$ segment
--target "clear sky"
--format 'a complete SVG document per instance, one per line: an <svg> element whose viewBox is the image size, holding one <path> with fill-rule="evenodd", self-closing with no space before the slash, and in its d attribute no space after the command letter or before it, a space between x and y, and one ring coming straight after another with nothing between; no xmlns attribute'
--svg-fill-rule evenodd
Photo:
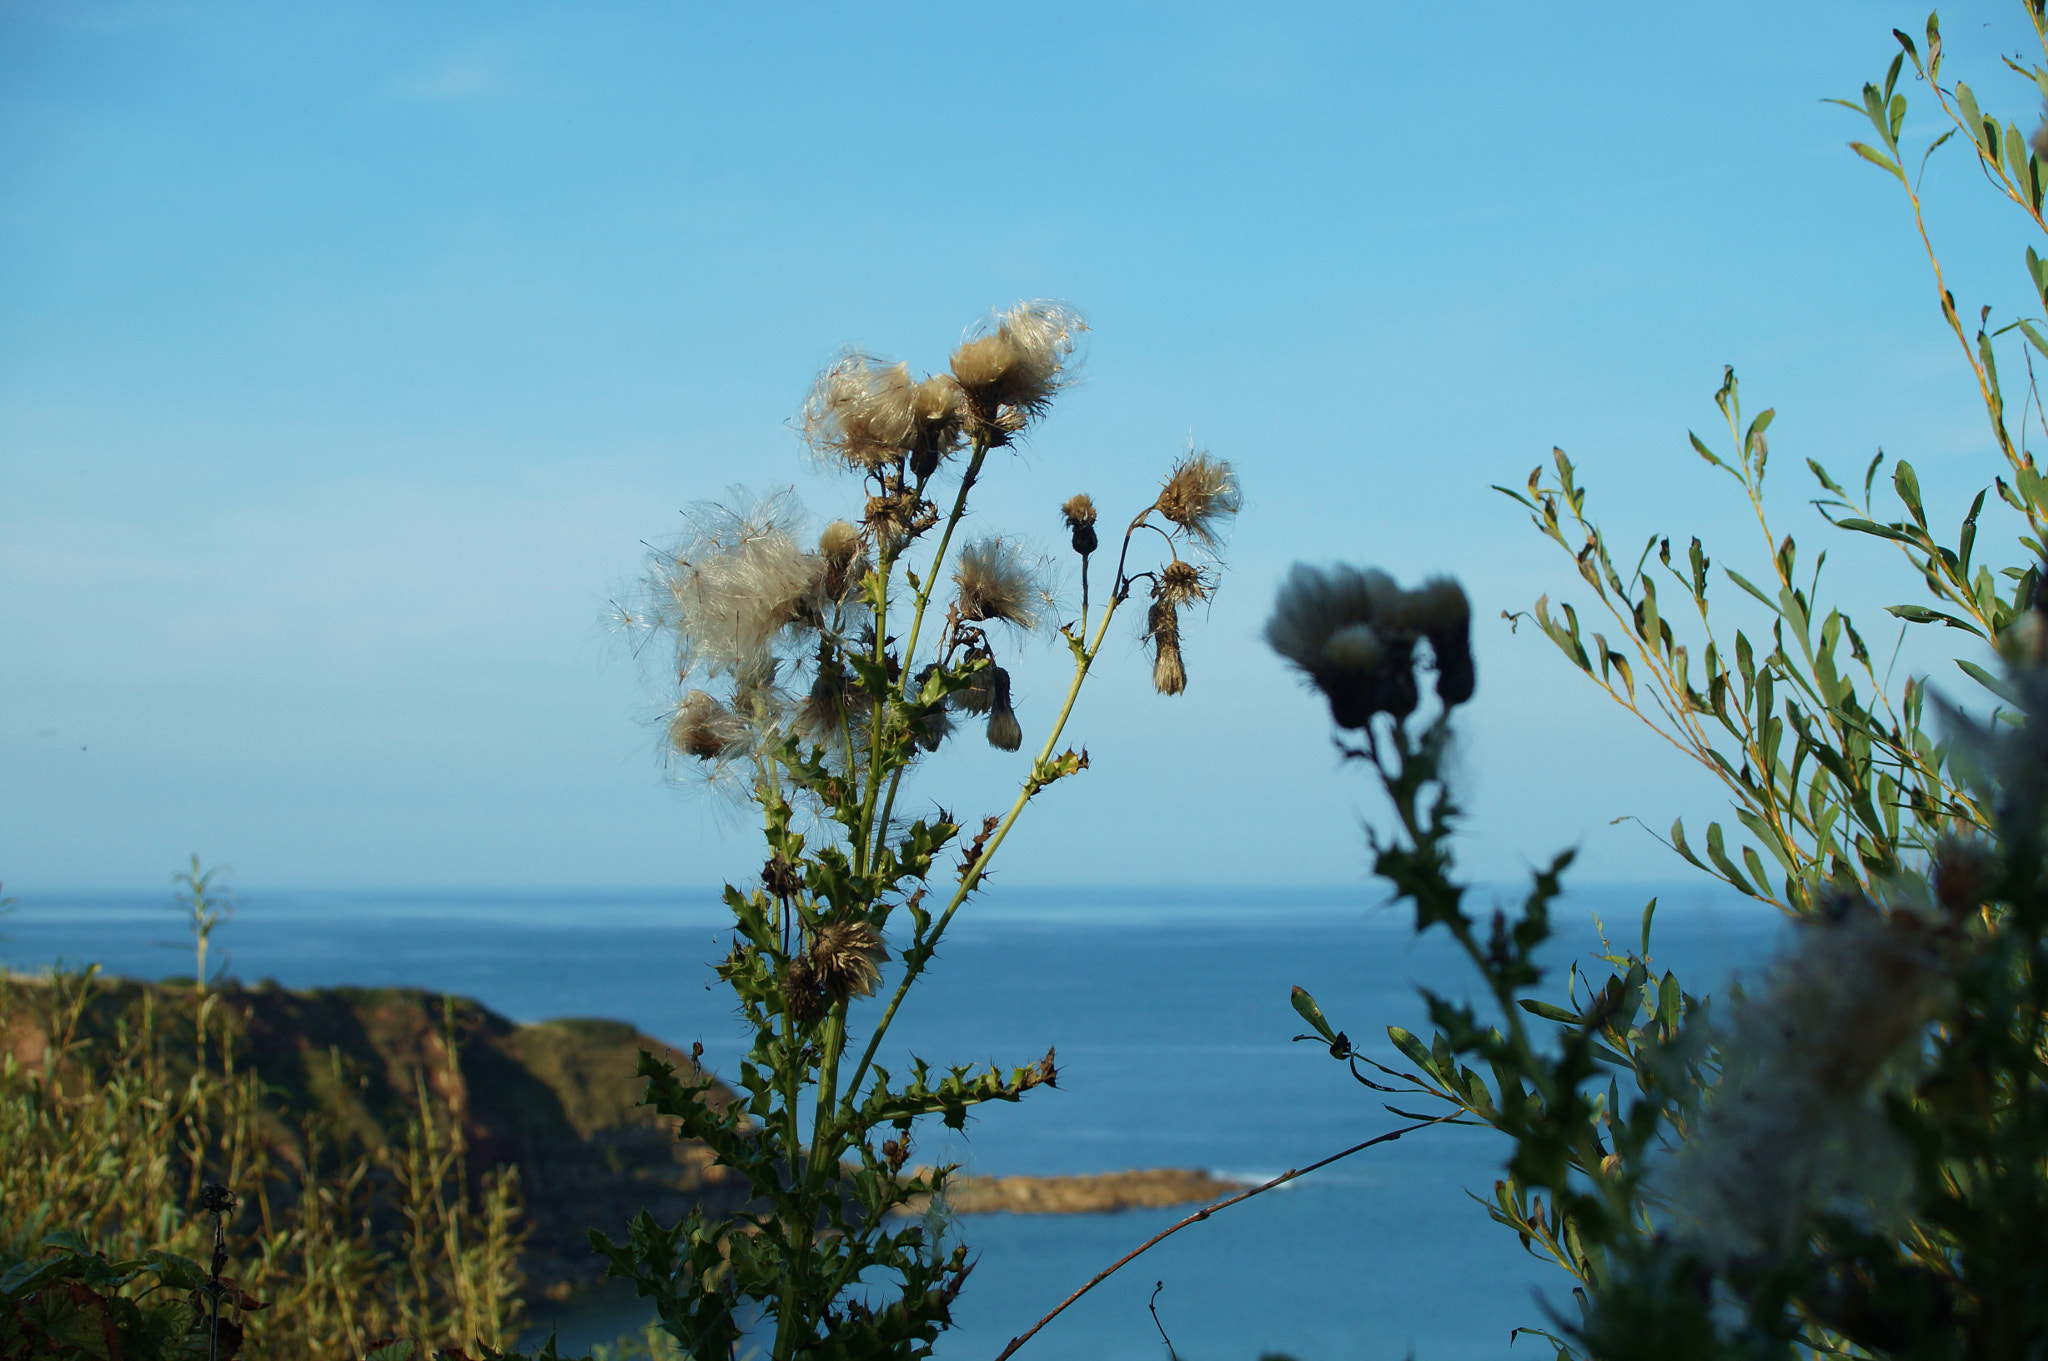
<svg viewBox="0 0 2048 1361"><path fill-rule="evenodd" d="M1589 879L1682 878L1686 872L1620 814L1661 826L1717 808L1713 792L1502 611L1585 589L1491 482L1519 483L1555 443L1572 452L1616 541L1699 532L1723 561L1762 563L1756 528L1684 442L1715 427L1710 393L1733 362L1755 407L1775 404L1776 506L1785 526L1818 543L1803 458L1857 472L1879 446L1915 461L1945 522L1992 471L1982 420L1894 184L1845 150L1858 120L1820 101L1877 77L1920 11L1867 3L1680 5L710 5L675 3L302 6L79 2L0 5L0 877L12 891L157 886L193 850L256 886L697 884L754 870L759 846L735 812L664 784L649 722L657 703L605 641L604 606L694 499L793 482L821 521L850 507L854 485L813 472L789 423L814 373L848 342L934 369L978 314L1021 298L1062 298L1090 318L1083 382L991 481L979 523L1059 543L1055 507L1076 490L1128 516L1191 438L1239 465L1246 494L1222 595L1187 635L1188 694L1156 698L1136 636L1112 645L1071 730L1096 764L1043 799L1006 852L1009 881L1328 882L1358 879L1373 791L1333 758L1323 714L1257 640L1278 580L1297 558L1461 575L1475 600L1480 681L1461 756L1473 873L1496 878L1576 842ZM1958 302L2022 306L2024 239L1952 142L1927 177ZM1995 62L2032 39L2015 3L1946 10L1950 57L1996 111L2030 126L2040 102ZM919 791L968 816L997 809L1024 765L966 744ZM1867 614L1914 591L1899 561L1854 541L1838 545L1830 577ZM1043 648L1019 672L1026 738L1049 717L1057 658Z"/></svg>

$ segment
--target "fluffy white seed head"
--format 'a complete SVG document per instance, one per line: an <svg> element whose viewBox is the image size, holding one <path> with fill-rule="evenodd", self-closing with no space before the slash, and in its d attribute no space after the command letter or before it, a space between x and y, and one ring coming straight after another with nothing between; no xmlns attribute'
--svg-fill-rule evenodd
<svg viewBox="0 0 2048 1361"><path fill-rule="evenodd" d="M854 349L821 373L801 412L802 430L807 441L820 456L836 459L853 468L871 472L898 461L911 451L917 427L913 384L906 365L886 363Z"/></svg>
<svg viewBox="0 0 2048 1361"><path fill-rule="evenodd" d="M1798 942L1758 990L1738 1000L1711 1104L1675 1166L1673 1204L1684 1230L1710 1255L1723 1261L1775 1256L1802 1242L1811 1214L1825 1210L1867 1217L1903 1195L1908 1173L1906 1149L1885 1118L1872 1088L1885 1064L1906 1048L1934 1014L1955 962L1953 943L1906 910L1883 914L1859 897L1838 900L1829 912L1802 922Z"/></svg>
<svg viewBox="0 0 2048 1361"><path fill-rule="evenodd" d="M698 671L745 680L762 678L773 669L772 644L799 617L801 603L812 585L817 563L798 546L794 533L802 518L792 493L783 490L753 503L736 494L733 505L703 504L689 512L689 528L675 549L655 555L650 581L651 613L675 640L678 676Z"/></svg>
<svg viewBox="0 0 2048 1361"><path fill-rule="evenodd" d="M1027 630L1037 625L1045 602L1033 568L1017 541L991 536L965 546L957 561L954 579L959 589L958 604L961 619L971 622L1004 622Z"/></svg>
<svg viewBox="0 0 2048 1361"><path fill-rule="evenodd" d="M1077 336L1088 328L1076 311L1062 304L1043 300L1021 303L991 318L978 332L955 350L950 367L974 414L986 426L1008 412L1025 419L1039 415L1067 378L1067 366Z"/></svg>

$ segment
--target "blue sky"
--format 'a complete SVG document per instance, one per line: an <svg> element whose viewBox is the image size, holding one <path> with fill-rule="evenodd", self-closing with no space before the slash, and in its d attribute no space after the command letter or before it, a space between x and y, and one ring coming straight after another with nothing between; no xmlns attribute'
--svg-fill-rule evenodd
<svg viewBox="0 0 2048 1361"><path fill-rule="evenodd" d="M1818 543L1802 459L1858 471L1878 446L1913 459L1946 521L1992 470L1981 418L1894 185L1845 150L1856 120L1821 101L1877 76L1918 14L1871 4L1478 6L1041 4L1037 6L80 4L0 5L0 878L14 891L156 886L195 849L253 886L693 884L751 872L761 853L736 812L664 784L648 721L657 704L602 631L603 607L694 499L793 482L821 520L856 494L806 463L789 421L815 372L848 342L934 369L977 315L1020 298L1064 298L1090 318L1083 383L989 483L979 522L1059 542L1054 507L1075 490L1134 509L1190 438L1237 462L1247 492L1223 593L1187 640L1188 694L1155 698L1135 636L1112 645L1071 730L1096 763L1036 807L1006 855L1012 881L1340 882L1360 878L1373 791L1332 757L1323 716L1256 639L1277 582L1296 558L1459 574L1475 599L1480 680L1460 756L1472 873L1496 879L1576 843L1589 879L1680 878L1684 868L1617 818L1710 814L1714 790L1587 687L1542 640L1497 618L1578 580L1489 482L1519 483L1555 443L1572 452L1616 541L1698 532L1725 562L1762 561L1756 529L1684 443L1688 427L1710 435L1721 364L1736 364L1753 407L1777 407L1775 507L1784 526ZM1952 288L1963 305L2023 306L2022 236L1952 143L1927 176ZM2004 115L2029 124L2039 103L1995 64L2031 40L2016 4L1947 10L1950 59ZM1004 804L1022 763L965 747L919 793L969 815ZM1911 577L1870 543L1839 544L1829 578L1862 615L1913 593ZM1018 673L1026 735L1049 715L1056 658L1041 650Z"/></svg>

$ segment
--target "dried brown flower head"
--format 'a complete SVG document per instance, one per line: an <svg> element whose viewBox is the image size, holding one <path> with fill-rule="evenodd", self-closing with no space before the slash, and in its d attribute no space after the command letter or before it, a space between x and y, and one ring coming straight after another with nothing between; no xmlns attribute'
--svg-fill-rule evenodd
<svg viewBox="0 0 2048 1361"><path fill-rule="evenodd" d="M820 980L819 972L808 957L799 955L790 962L779 983L785 1012L798 1025L807 1026L821 1019L828 1009L828 999Z"/></svg>
<svg viewBox="0 0 2048 1361"><path fill-rule="evenodd" d="M803 890L803 879L800 871L779 849L764 865L761 875L764 887L770 895L785 901L798 895Z"/></svg>
<svg viewBox="0 0 2048 1361"><path fill-rule="evenodd" d="M1174 466L1155 504L1163 516L1212 549L1220 542L1222 522L1235 515L1241 507L1241 494L1233 467L1227 462L1200 451L1188 454Z"/></svg>
<svg viewBox="0 0 2048 1361"><path fill-rule="evenodd" d="M1021 727L1014 713L1011 703L1010 679L1006 671L999 667L990 669L992 696L986 728L986 736L990 745L1001 750L1014 752L1019 749L1022 739Z"/></svg>
<svg viewBox="0 0 2048 1361"><path fill-rule="evenodd" d="M1026 420L1041 413L1063 381L1063 372L1077 335L1087 327L1075 311L1055 302L1023 302L993 318L984 331L956 348L951 360L952 372L964 393L971 411L991 445L1004 443Z"/></svg>
<svg viewBox="0 0 2048 1361"><path fill-rule="evenodd" d="M1069 498L1062 506L1062 514L1070 531L1074 551L1085 557L1097 550L1099 541L1096 529L1097 512L1089 495L1082 493Z"/></svg>
<svg viewBox="0 0 2048 1361"><path fill-rule="evenodd" d="M1163 598L1158 598L1148 607L1147 636L1155 651L1153 678L1156 690L1161 694L1174 695L1185 691L1186 676L1180 648L1177 611L1174 605Z"/></svg>
<svg viewBox="0 0 2048 1361"><path fill-rule="evenodd" d="M820 985L829 999L837 1001L853 996L870 996L880 976L879 964L889 958L889 953L876 927L864 921L850 921L830 924L819 929L810 950L810 958Z"/></svg>
<svg viewBox="0 0 2048 1361"><path fill-rule="evenodd" d="M1175 559L1162 568L1154 592L1155 596L1173 607L1178 608L1206 600L1211 590L1208 578L1198 567L1183 560Z"/></svg>
<svg viewBox="0 0 2048 1361"><path fill-rule="evenodd" d="M958 607L961 619L972 622L1002 621L1027 630L1035 626L1039 619L1042 600L1035 577L1016 541L990 536L967 546L960 554L953 577L959 588Z"/></svg>

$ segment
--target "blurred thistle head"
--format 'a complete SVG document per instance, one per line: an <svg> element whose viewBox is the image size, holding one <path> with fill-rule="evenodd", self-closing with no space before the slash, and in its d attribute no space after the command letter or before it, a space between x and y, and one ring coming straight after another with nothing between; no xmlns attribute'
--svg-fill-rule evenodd
<svg viewBox="0 0 2048 1361"><path fill-rule="evenodd" d="M1325 696L1338 727L1365 729L1374 714L1385 711L1400 719L1413 711L1417 701L1412 651L1417 634L1416 601L1383 573L1339 565L1327 571L1297 563L1282 588L1264 633L1270 646L1305 675Z"/></svg>
<svg viewBox="0 0 2048 1361"><path fill-rule="evenodd" d="M1088 494L1080 493L1068 499L1062 506L1062 514L1070 531L1073 550L1084 557L1095 552L1099 545L1096 528L1097 512Z"/></svg>
<svg viewBox="0 0 2048 1361"><path fill-rule="evenodd" d="M951 707L960 711L978 715L987 713L994 704L996 677L1003 669L993 664L991 656L984 648L970 647L963 658L963 662L970 663L978 659L989 662L972 676L970 684L952 694L949 701Z"/></svg>
<svg viewBox="0 0 2048 1361"><path fill-rule="evenodd" d="M648 582L648 618L676 638L678 675L700 669L741 679L765 674L773 668L772 644L782 631L799 621L817 564L798 547L794 534L802 515L792 493L784 489L755 501L736 491L731 504L701 503L688 511L688 530L674 549L654 555Z"/></svg>
<svg viewBox="0 0 2048 1361"><path fill-rule="evenodd" d="M1178 617L1176 607L1164 598L1155 598L1148 610L1146 638L1154 650L1153 682L1158 693L1174 695L1184 692L1186 676L1180 648Z"/></svg>
<svg viewBox="0 0 2048 1361"><path fill-rule="evenodd" d="M972 622L1005 622L1028 631L1038 623L1043 601L1036 577L1016 541L990 536L966 546L958 557L954 579L959 588L958 605L961 620Z"/></svg>
<svg viewBox="0 0 2048 1361"><path fill-rule="evenodd" d="M1206 575L1195 565L1176 558L1161 569L1153 593L1160 600L1175 608L1191 605L1207 599L1211 588Z"/></svg>
<svg viewBox="0 0 2048 1361"><path fill-rule="evenodd" d="M985 735L990 745L1000 750L1013 752L1019 749L1022 741L1021 727L1012 708L1010 678L1003 668L991 667L987 673L990 679L991 697Z"/></svg>
<svg viewBox="0 0 2048 1361"><path fill-rule="evenodd" d="M1910 1185L1910 1153L1871 1093L1893 1056L1916 1054L1916 1037L1939 1012L1948 981L1962 960L1953 928L1933 928L1909 910L1882 911L1857 891L1822 894L1819 911L1801 919L1794 947L1774 966L1763 986L1737 999L1732 1009L1732 1032L1722 1037L1722 1075L1703 1121L1686 1143L1673 1170L1679 1218L1710 1255L1725 1259L1781 1254L1804 1240L1811 1214L1896 1198Z"/></svg>
<svg viewBox="0 0 2048 1361"><path fill-rule="evenodd" d="M1001 444L1026 421L1040 415L1067 377L1066 367L1078 334L1088 329L1076 310L1051 301L1021 302L991 318L951 355L951 370L965 396L971 416L990 445Z"/></svg>
<svg viewBox="0 0 2048 1361"><path fill-rule="evenodd" d="M1234 516L1241 507L1241 492L1231 463L1213 458L1206 451L1194 451L1183 457L1171 471L1155 504L1163 516L1212 550L1219 544L1225 521Z"/></svg>
<svg viewBox="0 0 2048 1361"><path fill-rule="evenodd" d="M677 753L705 760L718 759L747 740L748 730L745 721L707 691L690 690L677 705L666 727L666 741Z"/></svg>
<svg viewBox="0 0 2048 1361"><path fill-rule="evenodd" d="M843 921L821 927L816 934L809 956L820 986L831 1001L840 1001L852 996L870 996L880 976L879 964L890 957L885 945L874 925L864 921Z"/></svg>

